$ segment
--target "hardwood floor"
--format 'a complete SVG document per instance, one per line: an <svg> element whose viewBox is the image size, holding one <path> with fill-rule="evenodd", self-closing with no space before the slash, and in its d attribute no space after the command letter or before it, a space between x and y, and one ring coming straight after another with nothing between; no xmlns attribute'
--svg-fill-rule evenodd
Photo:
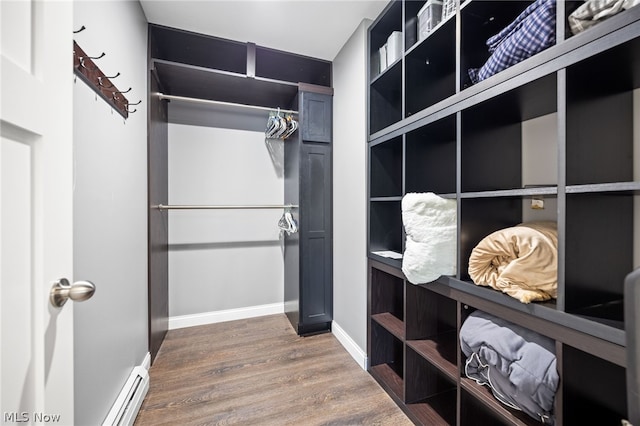
<svg viewBox="0 0 640 426"><path fill-rule="evenodd" d="M150 388L134 426L155 425L348 425L411 425L412 423L368 373L362 370L331 333L301 338L295 334L284 314L169 331L150 372Z"/></svg>

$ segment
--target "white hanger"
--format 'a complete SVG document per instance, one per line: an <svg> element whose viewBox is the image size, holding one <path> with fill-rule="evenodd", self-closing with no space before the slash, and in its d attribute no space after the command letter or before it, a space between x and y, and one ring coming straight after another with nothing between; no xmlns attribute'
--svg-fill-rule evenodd
<svg viewBox="0 0 640 426"><path fill-rule="evenodd" d="M278 222L278 227L289 235L298 232L298 228L294 218L291 213L289 208L287 208Z"/></svg>

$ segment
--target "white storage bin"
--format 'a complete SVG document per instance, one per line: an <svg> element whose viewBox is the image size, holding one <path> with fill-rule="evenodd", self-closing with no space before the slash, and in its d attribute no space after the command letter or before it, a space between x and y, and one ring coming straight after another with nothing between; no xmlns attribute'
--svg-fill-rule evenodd
<svg viewBox="0 0 640 426"><path fill-rule="evenodd" d="M438 24L441 20L442 16L442 12L443 2L439 0L428 0L418 13L418 39L419 41L425 38Z"/></svg>
<svg viewBox="0 0 640 426"><path fill-rule="evenodd" d="M446 20L446 19L455 14L455 1L453 0L444 0L444 2L442 8L442 21Z"/></svg>
<svg viewBox="0 0 640 426"><path fill-rule="evenodd" d="M399 59L402 55L403 40L402 39L403 34L399 31L395 31L387 38L387 60L388 66L394 62Z"/></svg>
<svg viewBox="0 0 640 426"><path fill-rule="evenodd" d="M386 70L387 66L388 66L387 53L387 46L385 43L379 50L379 69L380 73L381 73Z"/></svg>

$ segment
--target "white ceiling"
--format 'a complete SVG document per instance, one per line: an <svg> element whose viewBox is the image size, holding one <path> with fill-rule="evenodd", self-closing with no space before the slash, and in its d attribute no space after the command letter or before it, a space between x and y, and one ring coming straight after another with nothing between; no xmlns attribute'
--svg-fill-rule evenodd
<svg viewBox="0 0 640 426"><path fill-rule="evenodd" d="M375 19L387 4L388 0L139 0L149 22L243 42L252 42L258 45L271 48L332 61L363 19Z"/></svg>

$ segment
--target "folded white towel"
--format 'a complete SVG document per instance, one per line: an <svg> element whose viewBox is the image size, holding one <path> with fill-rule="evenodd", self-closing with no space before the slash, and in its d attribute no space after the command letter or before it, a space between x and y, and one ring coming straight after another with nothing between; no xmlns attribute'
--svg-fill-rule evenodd
<svg viewBox="0 0 640 426"><path fill-rule="evenodd" d="M406 243L402 266L402 270L409 281L414 284L427 283L435 280L442 275L455 275L457 268L456 256L457 248L457 213L456 200L442 198L432 193L407 193L402 200L402 217L406 235Z"/></svg>

